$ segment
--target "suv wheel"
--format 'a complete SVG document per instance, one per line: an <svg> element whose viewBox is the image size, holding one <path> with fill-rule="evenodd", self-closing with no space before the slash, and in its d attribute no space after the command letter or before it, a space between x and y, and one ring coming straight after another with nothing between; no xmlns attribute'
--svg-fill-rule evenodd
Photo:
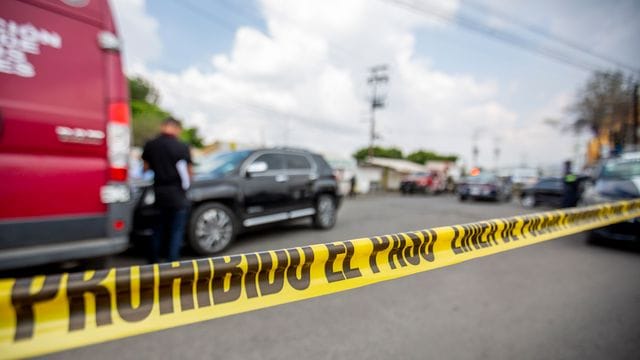
<svg viewBox="0 0 640 360"><path fill-rule="evenodd" d="M521 199L521 203L524 207L528 208L532 208L535 207L536 203L535 195L531 194L525 194Z"/></svg>
<svg viewBox="0 0 640 360"><path fill-rule="evenodd" d="M328 194L322 194L317 198L316 205L316 213L313 219L314 226L319 229L328 229L332 228L335 224L336 220L336 206L334 197Z"/></svg>
<svg viewBox="0 0 640 360"><path fill-rule="evenodd" d="M225 249L234 240L239 228L236 218L232 211L225 205L218 203L207 203L198 207L192 215L189 224L189 242L192 249L201 255L212 255Z"/></svg>

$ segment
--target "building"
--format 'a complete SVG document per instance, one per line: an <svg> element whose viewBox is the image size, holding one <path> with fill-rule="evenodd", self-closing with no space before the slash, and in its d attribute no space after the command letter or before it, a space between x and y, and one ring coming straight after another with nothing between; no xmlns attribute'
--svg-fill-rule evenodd
<svg viewBox="0 0 640 360"><path fill-rule="evenodd" d="M368 159L359 165L357 173L358 179L358 187L362 193L382 190L391 191L399 190L402 178L413 173L420 172L427 172L428 168L423 165L417 164L408 160L372 157Z"/></svg>

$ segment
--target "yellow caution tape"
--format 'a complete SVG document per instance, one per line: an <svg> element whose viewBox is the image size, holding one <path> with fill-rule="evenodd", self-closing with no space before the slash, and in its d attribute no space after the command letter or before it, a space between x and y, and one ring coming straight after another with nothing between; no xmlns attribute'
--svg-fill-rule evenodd
<svg viewBox="0 0 640 360"><path fill-rule="evenodd" d="M397 234L271 251L144 266L42 276L30 278L0 280L0 358L19 358L44 354L155 331L342 291L425 271L635 218L640 216L640 199L572 209L568 209Z"/></svg>

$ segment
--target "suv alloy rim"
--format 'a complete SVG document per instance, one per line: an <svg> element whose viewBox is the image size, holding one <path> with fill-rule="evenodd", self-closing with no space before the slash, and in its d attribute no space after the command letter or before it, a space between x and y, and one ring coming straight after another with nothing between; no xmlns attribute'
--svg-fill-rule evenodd
<svg viewBox="0 0 640 360"><path fill-rule="evenodd" d="M535 203L535 199L533 195L526 195L522 200L522 204L523 206L528 208L533 207Z"/></svg>
<svg viewBox="0 0 640 360"><path fill-rule="evenodd" d="M233 231L233 225L230 217L225 211L218 209L210 209L203 213L197 220L195 233L197 241L203 249L211 249L215 247L223 246L228 243L231 239Z"/></svg>
<svg viewBox="0 0 640 360"><path fill-rule="evenodd" d="M333 220L334 214L335 213L333 200L328 196L321 196L318 202L318 209L321 225L326 226L330 225Z"/></svg>

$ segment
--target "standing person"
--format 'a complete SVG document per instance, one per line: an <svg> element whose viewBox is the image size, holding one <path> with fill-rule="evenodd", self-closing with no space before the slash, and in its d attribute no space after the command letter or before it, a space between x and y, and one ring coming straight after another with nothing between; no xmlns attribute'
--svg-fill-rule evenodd
<svg viewBox="0 0 640 360"><path fill-rule="evenodd" d="M572 171L572 165L571 161L565 161L564 166L564 176L563 180L564 184L563 207L576 207L578 200L578 187L579 185L578 178Z"/></svg>
<svg viewBox="0 0 640 360"><path fill-rule="evenodd" d="M355 197L356 195L356 186L357 182L356 177L357 176L353 175L350 180L350 187L349 196L351 197Z"/></svg>
<svg viewBox="0 0 640 360"><path fill-rule="evenodd" d="M169 231L168 261L178 260L186 222L189 202L186 196L186 191L189 187L192 174L192 162L188 146L178 140L182 127L180 121L168 116L162 123L160 135L145 144L142 156L145 170L150 169L154 171L154 181L155 203L159 216L154 226L152 240L148 255L149 263L155 263L159 261L164 235L165 225Z"/></svg>

